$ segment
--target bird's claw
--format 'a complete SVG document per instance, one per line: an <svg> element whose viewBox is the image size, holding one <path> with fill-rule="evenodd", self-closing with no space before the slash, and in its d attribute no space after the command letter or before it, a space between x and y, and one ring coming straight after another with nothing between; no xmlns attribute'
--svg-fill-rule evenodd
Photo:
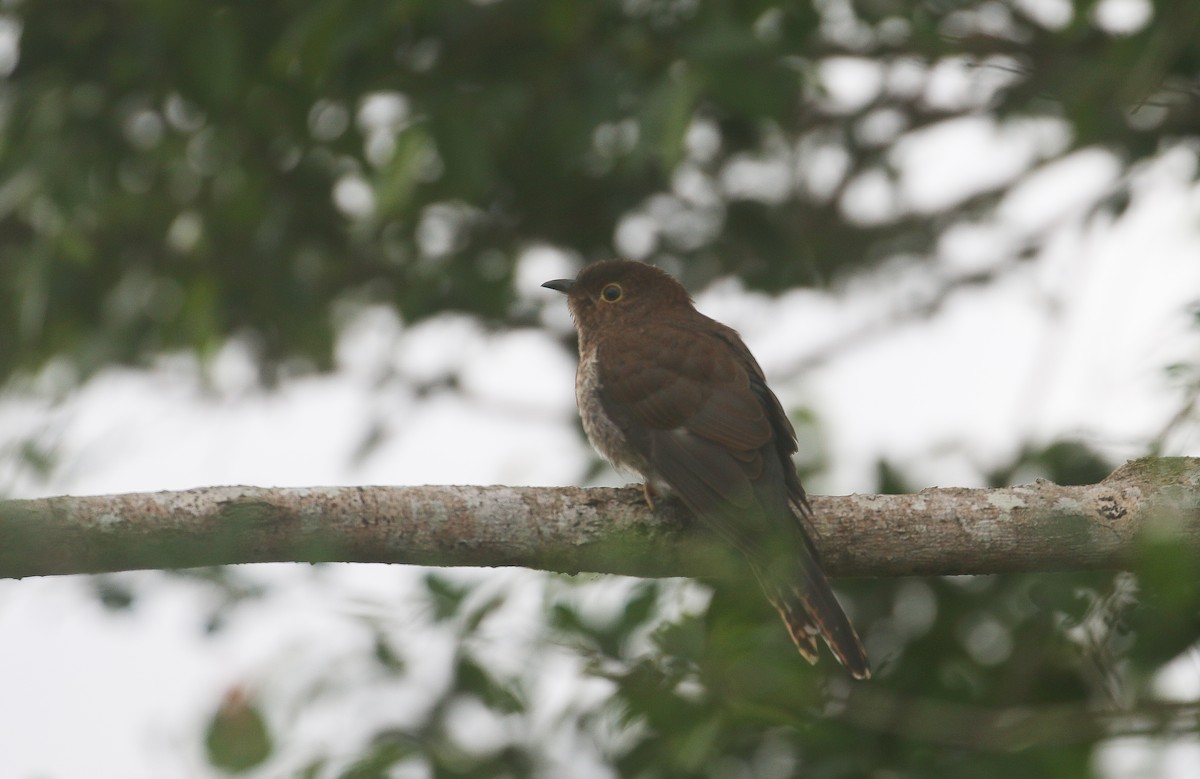
<svg viewBox="0 0 1200 779"><path fill-rule="evenodd" d="M655 511L654 492L653 486L650 481L645 481L642 486L643 496L648 507L652 512Z"/></svg>

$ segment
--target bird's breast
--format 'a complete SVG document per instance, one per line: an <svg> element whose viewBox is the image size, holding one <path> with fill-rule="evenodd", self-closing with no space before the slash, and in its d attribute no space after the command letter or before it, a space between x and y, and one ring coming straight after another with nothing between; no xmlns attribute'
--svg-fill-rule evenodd
<svg viewBox="0 0 1200 779"><path fill-rule="evenodd" d="M597 452L616 468L639 474L644 478L653 478L652 469L649 464L630 444L621 429L612 421L604 407L601 397L602 386L597 363L597 349L581 353L576 382L577 403L585 432L590 442Z"/></svg>

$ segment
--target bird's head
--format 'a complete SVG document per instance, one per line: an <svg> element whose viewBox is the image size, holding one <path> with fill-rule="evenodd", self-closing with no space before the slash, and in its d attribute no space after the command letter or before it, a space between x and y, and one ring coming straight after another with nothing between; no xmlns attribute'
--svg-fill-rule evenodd
<svg viewBox="0 0 1200 779"><path fill-rule="evenodd" d="M584 267L574 279L558 279L546 282L542 286L567 294L569 308L578 328L583 332L606 327L608 323L619 321L633 321L650 314L667 315L676 310L691 311L692 302L685 288L665 271L640 262L616 259L597 262Z"/></svg>

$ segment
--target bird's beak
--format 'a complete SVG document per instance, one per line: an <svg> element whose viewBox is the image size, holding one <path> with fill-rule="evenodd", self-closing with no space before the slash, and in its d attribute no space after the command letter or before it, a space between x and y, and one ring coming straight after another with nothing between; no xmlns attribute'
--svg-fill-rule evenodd
<svg viewBox="0 0 1200 779"><path fill-rule="evenodd" d="M556 279L545 282L540 286L564 293L568 293L576 282L572 279Z"/></svg>

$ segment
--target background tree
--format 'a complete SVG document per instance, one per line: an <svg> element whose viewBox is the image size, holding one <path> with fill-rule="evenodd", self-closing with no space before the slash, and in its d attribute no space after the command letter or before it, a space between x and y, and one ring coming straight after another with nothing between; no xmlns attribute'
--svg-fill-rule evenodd
<svg viewBox="0 0 1200 779"><path fill-rule="evenodd" d="M811 482L829 470L835 445L823 439L822 410L802 404L804 373L1043 266L1054 237L1112 228L1166 176L1195 203L1199 7L1184 3L823 2L796 6L751 2L401 2L364 7L336 1L175 4L147 0L120 4L29 3L9 8L1 30L0 367L16 415L46 397L78 397L120 365L171 371L180 355L195 355L196 381L222 388L217 364L233 343L249 354L258 382L284 390L313 372L346 367L338 352L385 310L405 339L420 321L479 321L441 351L539 323L571 342L566 322L521 286L549 253L564 265L618 253L667 266L693 289L733 276L775 317L801 288L880 309L781 363L780 380L806 442L801 467ZM402 596L427 618L418 637L388 614L394 599L342 616L341 628L364 639L344 649L350 677L308 666L285 695L262 679L213 696L215 714L193 734L214 767L327 776L552 774L569 758L576 775L857 776L885 770L912 776L1104 773L1115 734L1196 732L1195 709L1174 710L1172 680L1200 632L1200 594L1188 552L1149 543L1138 575L1097 573L840 582L874 657L885 658L877 685L847 693L834 667L803 668L755 598L678 582L596 582L427 572ZM980 484L1001 485L1040 476L1064 483L1097 482L1128 454L1186 451L1198 385L1193 360L1169 358L1173 408L1129 427L1131 441L1046 439L1030 423L992 451L954 450ZM308 593L318 585L241 570L183 573L213 632L232 630L280 587ZM16 494L73 466L55 455L56 430L15 422L7 467ZM364 372L383 394L471 393L470 363L423 372L398 359ZM920 461L877 460L877 491L897 492L965 478L933 444ZM283 733L321 733L320 718L383 692L411 703L405 716L361 716L353 733L291 742ZM130 611L147 597L145 576L94 579L103 603ZM402 434L381 413L361 437L360 465ZM526 638L496 648L495 626L515 624ZM446 660L429 689L415 689L432 659ZM1065 181L1067 195L1035 197L1038 188Z"/></svg>

